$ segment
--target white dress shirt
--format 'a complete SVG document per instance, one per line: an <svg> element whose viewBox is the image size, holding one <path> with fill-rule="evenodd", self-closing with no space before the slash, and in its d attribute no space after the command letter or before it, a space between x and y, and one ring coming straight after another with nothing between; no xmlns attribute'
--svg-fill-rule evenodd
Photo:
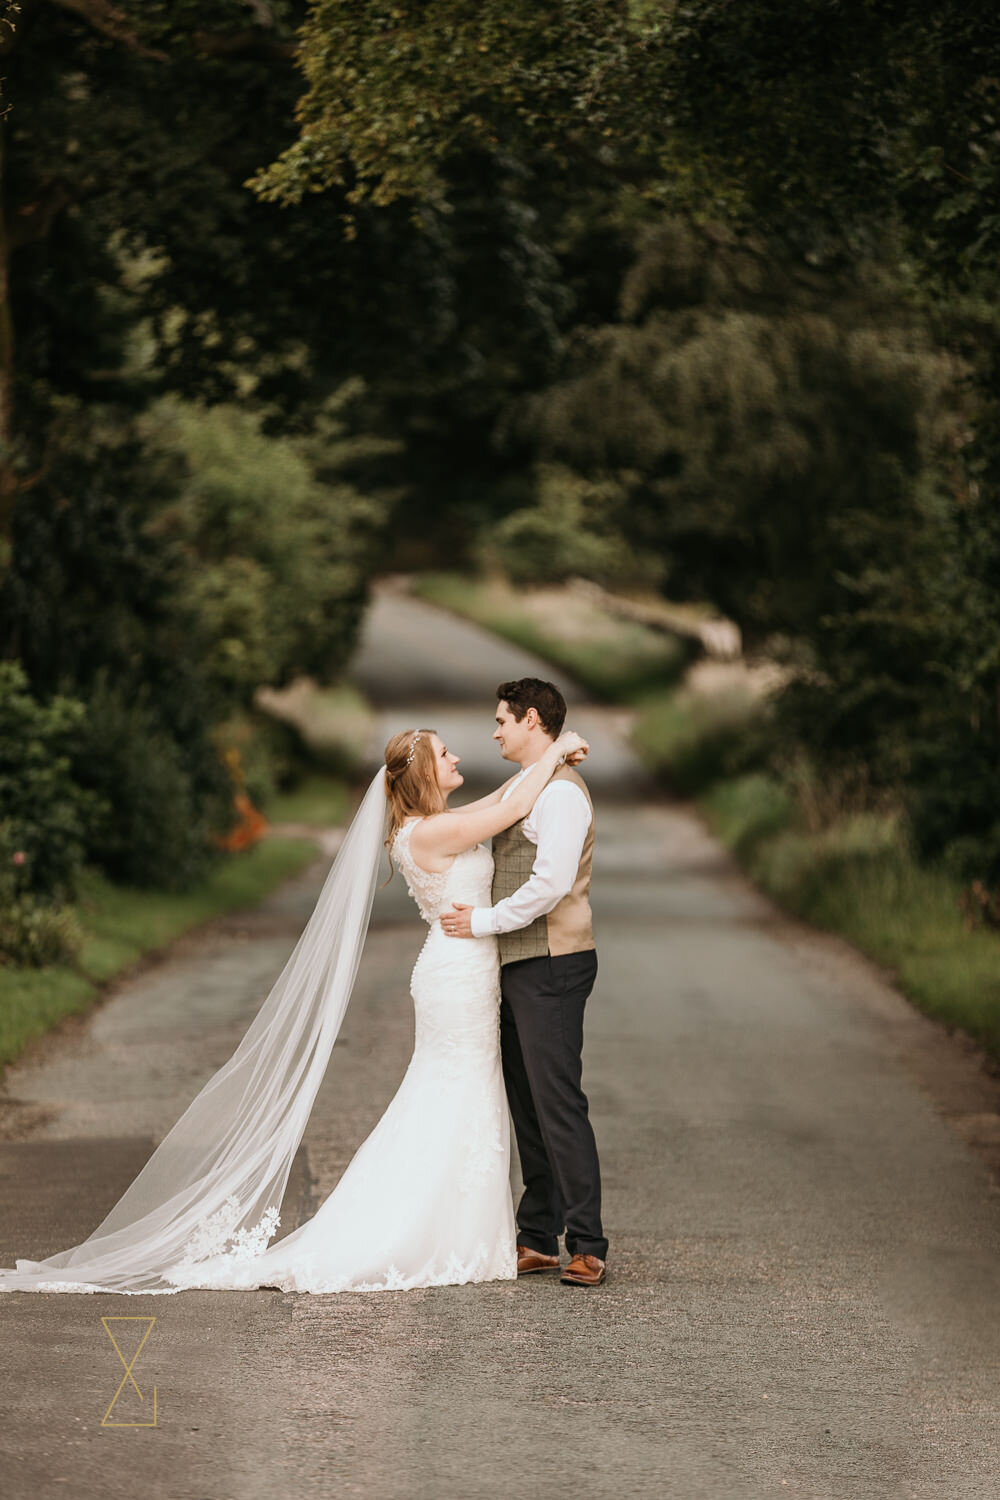
<svg viewBox="0 0 1000 1500"><path fill-rule="evenodd" d="M551 781L542 789L522 825L523 834L538 847L531 876L518 890L492 907L475 907L470 917L472 934L477 937L522 929L552 910L571 889L575 880L592 814L587 798L579 786L570 780ZM504 792L504 799L527 771L526 767Z"/></svg>

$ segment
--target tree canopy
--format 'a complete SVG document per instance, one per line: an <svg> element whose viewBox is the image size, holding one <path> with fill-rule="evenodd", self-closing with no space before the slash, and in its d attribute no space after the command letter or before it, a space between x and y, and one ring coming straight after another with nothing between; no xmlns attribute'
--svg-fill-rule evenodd
<svg viewBox="0 0 1000 1500"><path fill-rule="evenodd" d="M253 683L346 660L374 566L519 551L532 567L707 597L736 616L749 640L795 664L797 679L784 698L785 732L826 767L849 763L904 797L922 848L951 854L963 869L1000 875L1000 827L993 790L1000 765L1000 371L995 358L1000 24L991 5L950 0L929 9L895 0L482 0L311 0L25 0L7 7L0 38L6 76L0 187L0 632L35 695L101 703L101 722L156 742L192 825L218 821L225 790L208 727L223 712L248 711ZM109 752L95 727L86 782Z"/></svg>

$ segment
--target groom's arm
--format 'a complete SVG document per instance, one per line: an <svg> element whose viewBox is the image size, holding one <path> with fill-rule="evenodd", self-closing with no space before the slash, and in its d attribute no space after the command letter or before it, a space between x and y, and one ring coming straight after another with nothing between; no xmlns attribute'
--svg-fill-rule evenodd
<svg viewBox="0 0 1000 1500"><path fill-rule="evenodd" d="M535 802L532 818L537 836L537 851L530 878L510 896L491 907L476 907L469 912L470 932L474 936L514 931L528 926L539 917L550 912L571 889L576 877L591 817L589 803L579 787L568 781L558 781L546 787Z"/></svg>
<svg viewBox="0 0 1000 1500"><path fill-rule="evenodd" d="M523 773L519 772L510 777L492 792L473 802L462 804L458 810L464 813L472 810L476 810L494 805L502 799L506 791Z"/></svg>

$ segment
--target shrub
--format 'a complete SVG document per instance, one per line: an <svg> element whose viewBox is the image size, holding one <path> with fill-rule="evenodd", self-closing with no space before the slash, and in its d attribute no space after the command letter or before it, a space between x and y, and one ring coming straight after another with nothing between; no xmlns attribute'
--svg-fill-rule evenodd
<svg viewBox="0 0 1000 1500"><path fill-rule="evenodd" d="M255 806L265 809L277 792L286 790L299 781L311 764L311 758L296 728L259 710L234 715L217 725L213 731L213 739L221 758L236 751L244 789Z"/></svg>
<svg viewBox="0 0 1000 1500"><path fill-rule="evenodd" d="M711 788L705 796L704 805L715 829L738 856L746 857L760 844L787 828L793 820L795 813L793 798L781 782L764 772L752 772L734 779L721 781Z"/></svg>
<svg viewBox="0 0 1000 1500"><path fill-rule="evenodd" d="M20 663L0 662L0 892L12 899L22 896L61 897L72 894L84 855L87 827L100 810L97 798L78 784L72 772L72 753L87 716L83 703L57 695L44 704L33 696Z"/></svg>
<svg viewBox="0 0 1000 1500"><path fill-rule="evenodd" d="M45 903L25 894L12 902L0 901L0 963L9 963L25 967L39 967L72 961L77 955L82 942L82 931L73 912L64 907Z"/></svg>
<svg viewBox="0 0 1000 1500"><path fill-rule="evenodd" d="M767 759L766 706L748 690L737 689L702 695L683 689L650 698L642 706L632 737L645 763L656 773L662 775L673 791L681 795L693 795L726 776L741 774Z"/></svg>
<svg viewBox="0 0 1000 1500"><path fill-rule="evenodd" d="M224 712L248 707L258 683L282 684L303 673L324 677L351 652L364 603L373 539L384 519L383 503L360 492L332 471L327 482L318 479L313 464L320 459L305 442L265 435L258 416L230 405L209 409L165 400L145 416L144 427L184 470L176 496L160 510L150 528L153 535L176 546L183 560L175 581L172 608L185 638L197 652L201 670Z"/></svg>
<svg viewBox="0 0 1000 1500"><path fill-rule="evenodd" d="M87 856L113 879L136 885L179 889L201 875L216 856L211 843L212 834L225 832L232 821L232 782L209 739L210 725L205 728L206 745L185 746L166 729L145 695L129 700L102 680L96 688L74 758L77 777L99 795L105 811L91 826Z"/></svg>
<svg viewBox="0 0 1000 1500"><path fill-rule="evenodd" d="M534 506L514 511L490 530L485 546L486 561L497 562L515 585L557 584L575 576L587 577L607 586L656 583L663 567L648 554L637 554L606 519L614 498L605 493L608 486L588 481L557 465L538 466L538 500Z"/></svg>

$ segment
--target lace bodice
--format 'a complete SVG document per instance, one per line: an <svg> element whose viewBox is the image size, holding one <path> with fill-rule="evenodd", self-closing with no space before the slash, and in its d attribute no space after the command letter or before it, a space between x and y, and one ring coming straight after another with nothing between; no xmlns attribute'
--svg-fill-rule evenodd
<svg viewBox="0 0 1000 1500"><path fill-rule="evenodd" d="M411 835L420 818L415 816L408 819L397 832L393 842L392 851L412 897L425 921L432 924L452 902L458 900L474 905L491 905L491 887L493 868L492 856L483 844L457 854L447 872L428 872L416 863L410 850Z"/></svg>

